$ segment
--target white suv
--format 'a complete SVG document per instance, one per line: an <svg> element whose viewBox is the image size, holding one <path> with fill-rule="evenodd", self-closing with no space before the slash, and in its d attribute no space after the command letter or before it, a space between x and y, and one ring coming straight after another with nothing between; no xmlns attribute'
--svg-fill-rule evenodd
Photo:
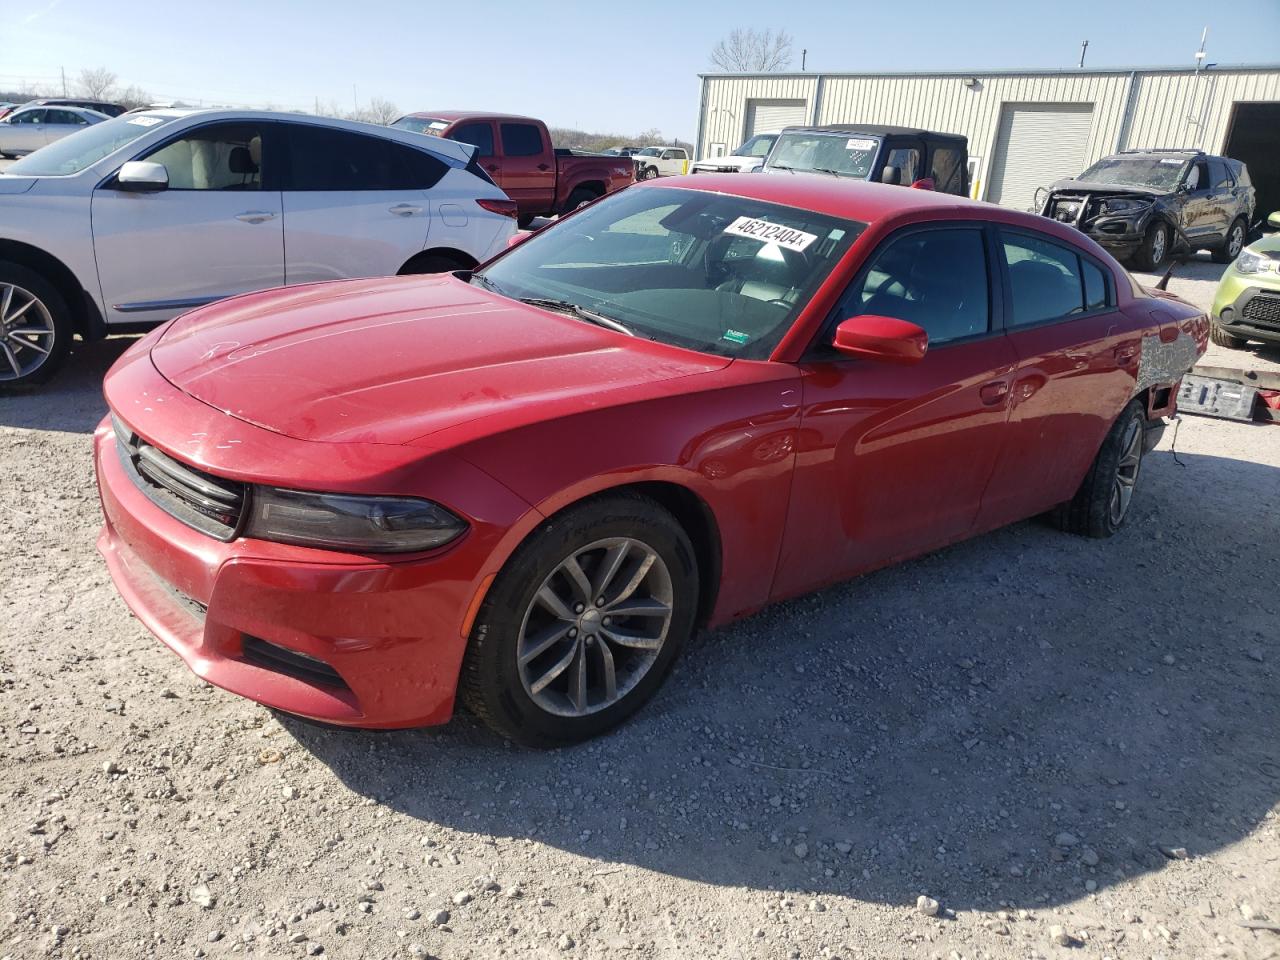
<svg viewBox="0 0 1280 960"><path fill-rule="evenodd" d="M384 127L279 112L157 110L128 114L95 125L34 152L0 175L0 388L44 382L65 358L74 333L86 339L151 327L187 309L232 295L271 287L345 278L469 269L501 249L515 232L516 207L474 162L474 147Z"/></svg>

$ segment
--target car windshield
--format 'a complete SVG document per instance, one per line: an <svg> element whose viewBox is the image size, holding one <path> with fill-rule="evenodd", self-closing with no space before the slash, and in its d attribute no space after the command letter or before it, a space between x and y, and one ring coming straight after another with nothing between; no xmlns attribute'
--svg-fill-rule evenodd
<svg viewBox="0 0 1280 960"><path fill-rule="evenodd" d="M176 117L144 113L136 113L102 121L45 146L10 166L5 173L29 176L61 176L77 174L103 158L161 125L172 122Z"/></svg>
<svg viewBox="0 0 1280 960"><path fill-rule="evenodd" d="M1173 190L1181 180L1184 169L1190 161L1188 157L1116 156L1098 161L1079 176L1079 180L1093 183Z"/></svg>
<svg viewBox="0 0 1280 960"><path fill-rule="evenodd" d="M734 152L734 156L742 156L762 158L768 155L776 139L776 135L758 135L751 138L740 146Z"/></svg>
<svg viewBox="0 0 1280 960"><path fill-rule="evenodd" d="M393 122L390 126L422 134L437 135L448 126L447 122L440 119L405 116Z"/></svg>
<svg viewBox="0 0 1280 960"><path fill-rule="evenodd" d="M851 178L866 179L870 176L880 141L873 137L845 133L805 132L784 133L779 137L770 155L768 167L804 171L815 171L832 173Z"/></svg>
<svg viewBox="0 0 1280 960"><path fill-rule="evenodd" d="M676 188L646 188L621 191L532 236L473 276L472 281L506 297L527 300L648 339L730 357L767 358L865 224L747 198Z"/></svg>

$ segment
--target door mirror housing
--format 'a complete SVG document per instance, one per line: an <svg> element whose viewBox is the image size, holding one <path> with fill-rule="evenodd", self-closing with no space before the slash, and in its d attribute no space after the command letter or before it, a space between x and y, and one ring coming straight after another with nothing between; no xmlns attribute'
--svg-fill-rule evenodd
<svg viewBox="0 0 1280 960"><path fill-rule="evenodd" d="M844 320L836 328L832 345L835 350L848 357L904 365L914 364L922 360L928 348L928 334L922 327L901 319L877 315L859 315Z"/></svg>
<svg viewBox="0 0 1280 960"><path fill-rule="evenodd" d="M1280 228L1280 211L1273 211L1268 217L1267 221L1270 226Z"/></svg>
<svg viewBox="0 0 1280 960"><path fill-rule="evenodd" d="M129 161L122 166L116 178L117 189L133 192L155 192L167 189L169 182L167 170L163 164L146 161Z"/></svg>
<svg viewBox="0 0 1280 960"><path fill-rule="evenodd" d="M882 183L893 185L901 185L902 175L902 171L900 167L891 165L885 167L882 171L880 178Z"/></svg>

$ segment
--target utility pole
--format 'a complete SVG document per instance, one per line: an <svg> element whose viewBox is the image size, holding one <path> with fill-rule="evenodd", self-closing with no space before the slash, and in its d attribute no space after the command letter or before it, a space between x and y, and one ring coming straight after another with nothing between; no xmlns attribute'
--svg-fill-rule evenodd
<svg viewBox="0 0 1280 960"><path fill-rule="evenodd" d="M358 101L356 89L356 86L353 82L353 109L358 110Z"/></svg>
<svg viewBox="0 0 1280 960"><path fill-rule="evenodd" d="M802 72L806 71L807 55L807 48L802 50Z"/></svg>
<svg viewBox="0 0 1280 960"><path fill-rule="evenodd" d="M1082 43L1078 67L1083 70L1088 44L1089 46L1089 41L1086 38Z"/></svg>
<svg viewBox="0 0 1280 960"><path fill-rule="evenodd" d="M65 67L61 67L62 94L65 99L68 95L68 92L65 71Z"/></svg>

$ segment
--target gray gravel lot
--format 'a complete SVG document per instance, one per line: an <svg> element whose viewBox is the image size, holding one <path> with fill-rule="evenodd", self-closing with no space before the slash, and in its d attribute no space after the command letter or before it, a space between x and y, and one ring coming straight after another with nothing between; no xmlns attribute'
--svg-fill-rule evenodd
<svg viewBox="0 0 1280 960"><path fill-rule="evenodd" d="M622 731L584 747L539 754L505 745L464 714L442 729L377 734L320 730L201 684L125 610L92 546L100 520L92 479L90 432L101 415L100 376L130 341L118 338L83 348L47 391L0 399L0 766L5 814L0 824L0 956L137 958L198 956L791 958L1280 957L1280 934L1241 925L1280 921L1280 607L1274 587L1280 563L1280 428L1185 417L1147 461L1129 526L1110 542L1085 541L1030 521L788 604L697 640L655 701ZM1172 288L1206 304L1218 266L1196 262ZM1213 359L1280 369L1280 351L1255 351Z"/></svg>

